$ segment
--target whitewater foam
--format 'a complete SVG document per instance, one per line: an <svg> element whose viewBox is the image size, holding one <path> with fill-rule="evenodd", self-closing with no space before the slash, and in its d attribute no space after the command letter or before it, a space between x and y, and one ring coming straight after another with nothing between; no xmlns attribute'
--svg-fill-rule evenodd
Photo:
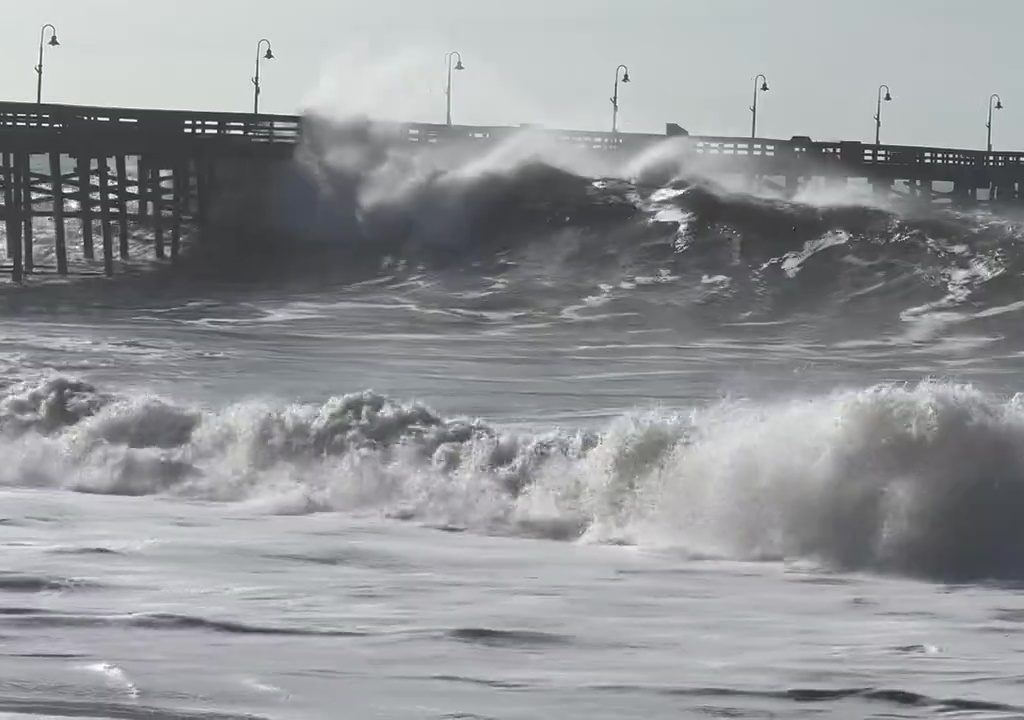
<svg viewBox="0 0 1024 720"><path fill-rule="evenodd" d="M151 396L117 398L63 377L34 387L10 387L0 402L5 463L0 478L8 486L56 486L83 492L131 495L154 494L253 504L270 512L375 511L441 525L608 542L684 548L692 553L744 559L812 559L835 568L880 570L937 577L1017 577L1024 574L1017 550L1024 538L1018 518L1024 506L1024 405L1018 396L1004 401L969 386L926 382L916 386L881 386L771 403L730 401L682 412L643 412L622 416L601 433L507 430L466 419L445 419L420 404L399 402L368 392L332 398L321 406L251 401L214 411L183 408Z"/></svg>

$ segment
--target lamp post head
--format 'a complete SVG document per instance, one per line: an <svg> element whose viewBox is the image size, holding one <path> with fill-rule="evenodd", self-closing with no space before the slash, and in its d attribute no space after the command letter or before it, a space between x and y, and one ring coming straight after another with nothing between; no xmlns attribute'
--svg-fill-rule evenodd
<svg viewBox="0 0 1024 720"><path fill-rule="evenodd" d="M457 63L454 69L460 71L465 69L465 67L461 59L461 57L457 62Z"/></svg>
<svg viewBox="0 0 1024 720"><path fill-rule="evenodd" d="M769 91L769 87L766 81L764 81L759 89L763 92L765 92Z"/></svg>
<svg viewBox="0 0 1024 720"><path fill-rule="evenodd" d="M622 83L627 83L631 82L628 71L626 71L623 76L622 79Z"/></svg>
<svg viewBox="0 0 1024 720"><path fill-rule="evenodd" d="M274 59L275 57L269 45L264 56L263 55L264 59L269 60Z"/></svg>
<svg viewBox="0 0 1024 720"><path fill-rule="evenodd" d="M995 106L995 109L999 110L1003 109L1003 104L1002 106L1001 100L997 100L997 102Z"/></svg>
<svg viewBox="0 0 1024 720"><path fill-rule="evenodd" d="M892 97L889 91L887 91L883 99L887 102L892 101Z"/></svg>
<svg viewBox="0 0 1024 720"><path fill-rule="evenodd" d="M51 37L48 44L51 46L59 46L60 44L57 37L55 33L51 35Z"/></svg>

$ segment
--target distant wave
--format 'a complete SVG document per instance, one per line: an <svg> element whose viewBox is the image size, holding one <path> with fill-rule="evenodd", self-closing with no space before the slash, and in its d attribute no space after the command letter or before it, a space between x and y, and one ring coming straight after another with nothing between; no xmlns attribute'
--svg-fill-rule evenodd
<svg viewBox="0 0 1024 720"><path fill-rule="evenodd" d="M369 391L332 398L321 405L246 403L206 412L143 396L119 397L64 378L9 386L0 400L3 485L62 487L80 492L127 495L157 494L252 504L269 512L292 513L368 509L429 524L488 532L681 548L695 555L750 559L810 559L838 569L892 572L947 580L1024 579L1024 524L1024 401L998 398L969 386L929 382L914 386L878 386L774 403L726 402L678 414L644 413L622 416L601 432L507 430L474 420L443 418L420 404L399 402Z"/></svg>

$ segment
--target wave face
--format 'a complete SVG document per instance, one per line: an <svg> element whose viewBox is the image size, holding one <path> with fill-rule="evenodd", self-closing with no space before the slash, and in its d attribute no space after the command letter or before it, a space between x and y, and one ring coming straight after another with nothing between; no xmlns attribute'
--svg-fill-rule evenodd
<svg viewBox="0 0 1024 720"><path fill-rule="evenodd" d="M692 555L745 559L808 560L841 570L874 570L949 580L1024 578L1024 526L1018 521L1024 505L1024 404L1018 396L1005 402L969 386L933 383L911 386L881 386L771 404L727 402L680 414L648 413L621 416L602 431L533 433L490 426L478 421L443 418L422 405L403 403L369 392L336 397L320 405L237 404L215 412L184 408L147 396L118 397L63 377L41 383L9 385L0 401L1 482L8 486L61 487L80 492L125 495L159 494L212 501L253 503L269 512L370 511L442 526L561 539L679 548Z"/></svg>
<svg viewBox="0 0 1024 720"><path fill-rule="evenodd" d="M311 122L306 144L300 151L301 179L287 184L279 222L306 241L346 254L338 268L411 273L429 269L459 268L503 281L488 293L489 305L545 310L574 301L627 307L638 301L670 306L700 320L734 318L761 320L812 313L817 317L852 317L867 323L913 327L915 338L935 327L982 321L1021 309L1024 256L1021 218L922 206L877 196L857 187L807 187L788 200L767 186L754 191L688 152L685 139L669 139L636 156L590 153L560 147L527 131L492 146L409 147L395 143L385 130L367 123ZM317 258L317 273L328 272Z"/></svg>

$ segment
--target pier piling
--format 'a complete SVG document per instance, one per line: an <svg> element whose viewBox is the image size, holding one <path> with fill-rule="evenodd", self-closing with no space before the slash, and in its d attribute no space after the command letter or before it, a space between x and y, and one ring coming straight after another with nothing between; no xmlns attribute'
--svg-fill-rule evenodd
<svg viewBox="0 0 1024 720"><path fill-rule="evenodd" d="M21 211L24 222L22 267L25 274L32 274L34 270L33 204L33 190L30 157L29 153L19 153L17 162L21 189L23 195Z"/></svg>
<svg viewBox="0 0 1024 720"><path fill-rule="evenodd" d="M102 234L104 273L108 276L113 276L113 262L112 229L110 214L109 179L108 157L102 157L98 159L99 198L100 218Z"/></svg>
<svg viewBox="0 0 1024 720"><path fill-rule="evenodd" d="M117 204L118 226L119 256L121 260L127 260L129 256L129 230L127 205L128 195L128 183L126 158L124 154L118 153L115 158L117 178Z"/></svg>
<svg viewBox="0 0 1024 720"><path fill-rule="evenodd" d="M180 250L182 215L182 207L184 200L184 188L182 168L179 163L171 168L172 198L171 257L172 261L177 260Z"/></svg>
<svg viewBox="0 0 1024 720"><path fill-rule="evenodd" d="M91 158L84 155L78 157L77 162L79 185L78 198L80 206L79 213L80 217L83 255L86 260L93 260L94 256L92 199Z"/></svg>
<svg viewBox="0 0 1024 720"><path fill-rule="evenodd" d="M68 273L68 264L64 212L64 177L60 160L61 154L57 151L50 151L49 156L49 163L53 209L53 221L55 244L55 250L58 274L65 277Z"/></svg>
<svg viewBox="0 0 1024 720"><path fill-rule="evenodd" d="M6 162L7 178L5 184L5 199L7 218L7 232L8 258L11 263L11 277L14 282L19 283L23 281L22 248L22 228L21 207L23 200L23 195L21 189L19 158L17 154L9 155Z"/></svg>
<svg viewBox="0 0 1024 720"><path fill-rule="evenodd" d="M138 156L136 166L137 202L137 218L140 223L145 222L149 216L149 212L150 178L148 166L142 156Z"/></svg>
<svg viewBox="0 0 1024 720"><path fill-rule="evenodd" d="M163 233L163 187L161 171L157 168L151 168L151 182L150 186L152 190L152 211L154 234L155 256L159 259L164 259L166 256Z"/></svg>

